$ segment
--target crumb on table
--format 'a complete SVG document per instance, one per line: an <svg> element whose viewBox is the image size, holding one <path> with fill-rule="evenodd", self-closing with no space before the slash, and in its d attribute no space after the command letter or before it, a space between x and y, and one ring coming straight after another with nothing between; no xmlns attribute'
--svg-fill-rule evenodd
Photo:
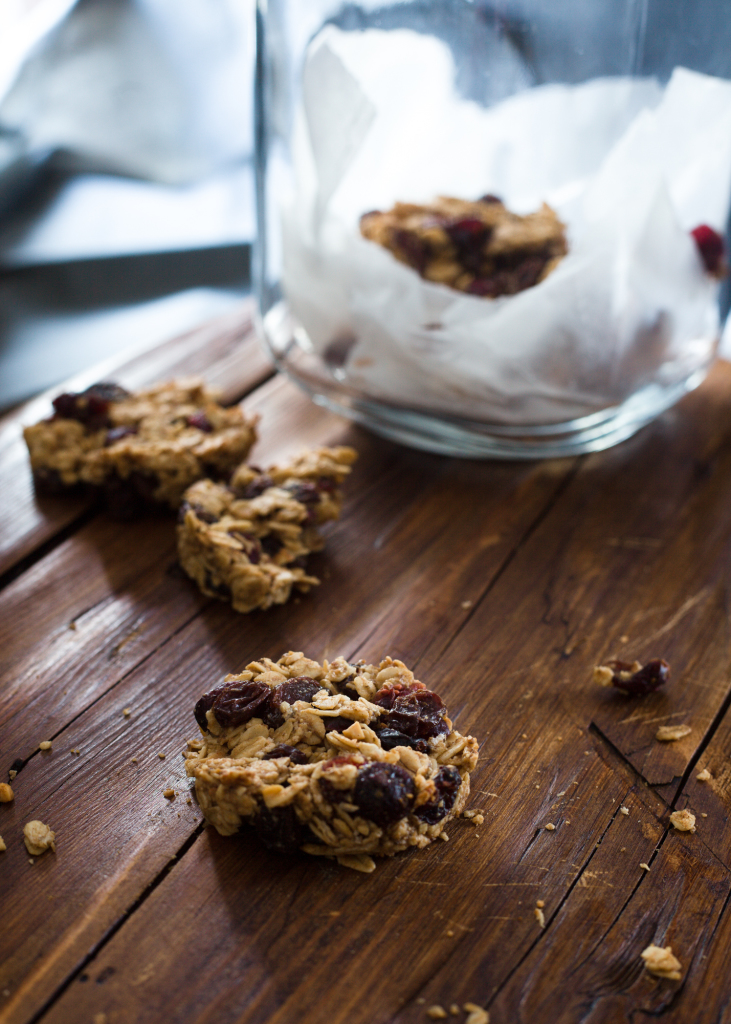
<svg viewBox="0 0 731 1024"><path fill-rule="evenodd" d="M47 740L46 740L39 743L39 749L43 751L47 751L52 749L52 742Z"/></svg>
<svg viewBox="0 0 731 1024"><path fill-rule="evenodd" d="M696 775L696 779L699 781L709 781L712 777L710 771L705 768Z"/></svg>
<svg viewBox="0 0 731 1024"><path fill-rule="evenodd" d="M29 854L33 856L39 856L49 849L55 852L55 832L42 822L38 820L33 820L25 824L23 831L24 833L24 842Z"/></svg>
<svg viewBox="0 0 731 1024"><path fill-rule="evenodd" d="M5 803L13 801L14 797L13 791L10 785L6 783L0 783L0 802Z"/></svg>
<svg viewBox="0 0 731 1024"><path fill-rule="evenodd" d="M646 969L655 976L673 980L680 980L682 967L678 959L673 955L672 947L668 946L663 948L652 944L642 951L641 956L644 961Z"/></svg>
<svg viewBox="0 0 731 1024"><path fill-rule="evenodd" d="M695 824L696 818L689 809L675 811L670 814L669 819L672 826L679 831L692 832L696 832Z"/></svg>
<svg viewBox="0 0 731 1024"><path fill-rule="evenodd" d="M692 730L690 726L682 724L683 725L663 726L659 727L655 735L655 739L661 742L674 742L690 734Z"/></svg>

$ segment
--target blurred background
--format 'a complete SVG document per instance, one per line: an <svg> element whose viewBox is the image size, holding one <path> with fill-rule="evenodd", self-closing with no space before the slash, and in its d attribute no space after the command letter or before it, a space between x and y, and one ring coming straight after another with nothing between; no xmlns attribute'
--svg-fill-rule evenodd
<svg viewBox="0 0 731 1024"><path fill-rule="evenodd" d="M253 68L253 0L0 0L0 411L118 351L151 344L190 328L239 304L249 288L249 251L254 229L251 103Z"/></svg>

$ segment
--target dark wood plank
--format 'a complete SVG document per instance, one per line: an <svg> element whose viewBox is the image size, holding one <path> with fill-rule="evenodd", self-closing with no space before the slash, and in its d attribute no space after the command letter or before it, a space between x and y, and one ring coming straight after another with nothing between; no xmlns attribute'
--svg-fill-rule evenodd
<svg viewBox="0 0 731 1024"><path fill-rule="evenodd" d="M24 860L17 850L1 883L11 919L23 918L23 928L1 948L0 988L9 987L8 1021L27 1020L52 994L116 919L123 915L160 871L158 824L165 820L164 860L191 835L191 821L171 816L160 793L167 780L180 777L181 763L155 760L158 747L172 755L191 730L191 708L199 693L227 671L267 651L275 656L290 646L316 651L321 657L363 644L377 623L400 613L411 633L431 624L456 631L469 613L460 596L488 585L515 546L552 498L563 479L557 468L477 465L472 469L421 453L405 451L348 426L309 403L294 387L279 379L263 387L246 404L262 411L262 438L276 437L293 448L316 442L352 442L360 452L342 520L331 529L326 553L318 558L324 586L287 607L252 616L239 616L220 603L210 603L165 644L157 636L150 655L125 675L100 698L55 737L53 756L37 754L15 780L18 796L13 813L49 820L59 836L59 854L40 863L30 900L11 884ZM443 559L447 537L454 565L441 574L459 582L459 601L449 586L435 592L427 620L419 598L437 584L430 550ZM54 894L63 912L39 935L48 896ZM99 870L89 873L89 820L94 822ZM457 482L466 504L456 531L451 497ZM84 649L93 663L100 633L87 649L81 644L74 671L82 671ZM118 840L106 844L104 836L134 835L139 855ZM95 902L100 875L106 879L103 912ZM155 846L144 879L136 867L145 863L146 843ZM404 530L403 524L413 518L424 528L419 534ZM130 768L127 760L138 752L145 768ZM407 615L403 608L404 591L415 597ZM123 590L114 592L114 603L123 607L127 599ZM167 581L158 581L167 601L171 599ZM130 783L130 771L140 772L140 782ZM500 543L495 542L497 523L503 524ZM120 712L128 705L133 713L126 721ZM66 752L81 748L80 759ZM33 579L26 592L32 601ZM45 576L39 568L36 587ZM269 889L267 899L280 899Z"/></svg>
<svg viewBox="0 0 731 1024"><path fill-rule="evenodd" d="M724 585L730 525L721 514L731 499L731 371L721 367L704 389L625 447L587 459L573 480L566 465L540 507L544 518L532 514L520 545L482 544L479 539L502 535L525 508L516 499L520 483L496 495L500 474L518 470L431 460L432 485L405 507L401 529L387 534L378 561L367 561L369 593L342 589L336 572L329 603L321 590L286 622L267 618L253 648L206 611L176 638L175 653L185 663L174 673L180 692L190 692L206 661L198 632L204 620L216 654L230 668L236 649L259 652L281 637L302 643L311 654L327 649L373 658L393 647L436 684L458 715L460 727L486 738L475 779L475 805L485 807L487 822L478 830L455 824L451 842L383 864L366 880L308 861L280 861L259 852L249 839L223 840L206 832L91 962L89 976L108 979L98 988L75 981L43 1019L56 1024L83 1012L113 1012L115 1021L160 1021L163 1015L198 1022L215 1020L290 1022L424 1020L417 1001L487 1003L518 978L536 952L544 987L536 997L541 1008L551 958L543 959L540 941L552 931L551 915L565 906L561 956L569 961L568 942L577 940L584 890L598 887L591 936L616 943L604 961L599 954L597 983L614 992L622 984L613 973L656 936L685 934L682 917L708 913L698 949L707 948L729 889L726 868L702 845L666 832L670 800L678 794L678 782L654 794L638 773L620 729L629 705L621 696L596 690L590 669L629 632L627 624L647 608L663 628L687 601L687 589L714 594ZM697 603L702 613L681 615L666 636L675 679L665 695L657 695L635 705L652 715L685 713L689 688L698 721L714 721L725 705L726 611L718 600ZM447 505L452 529L435 536L418 570L396 578L394 605L373 614L379 572ZM638 994L594 1019L628 1019L630 1012L657 1004L643 995L644 976ZM649 939L647 909L668 886L678 885L664 917L657 915ZM351 553L361 572L364 553L371 550L370 513L365 502L356 521L369 542ZM464 616L453 618L483 559L482 582ZM698 731L672 772L686 772L708 729ZM333 534L333 559L355 536L347 521ZM541 932L533 914L536 898L545 898L549 928ZM170 935L181 937L159 951L155 922L165 921ZM644 548L607 542L613 538L662 537ZM121 687L144 685L158 655ZM551 466L521 493L521 503L545 485ZM696 543L696 565L678 558L684 543ZM207 926L195 931L195 971L186 957L195 921ZM518 1004L501 1005L506 1020L519 1013ZM695 978L696 960L689 956L689 977ZM711 684L694 684L696 670Z"/></svg>
<svg viewBox="0 0 731 1024"><path fill-rule="evenodd" d="M167 341L153 349L119 354L32 400L0 420L0 483L7 512L0 521L0 574L5 573L28 554L78 519L89 505L83 498L39 497L34 492L26 447L22 437L22 427L48 415L52 398L62 390L80 390L97 380L113 378L132 390L174 376L199 375L222 391L224 400L231 402L241 397L272 373L272 366L252 330L251 303L247 302L238 310L177 338Z"/></svg>

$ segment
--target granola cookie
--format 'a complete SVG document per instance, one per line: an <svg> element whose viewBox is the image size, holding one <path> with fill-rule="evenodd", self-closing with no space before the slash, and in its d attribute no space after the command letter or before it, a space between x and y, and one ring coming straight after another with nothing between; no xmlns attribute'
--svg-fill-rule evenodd
<svg viewBox="0 0 731 1024"><path fill-rule="evenodd" d="M515 294L537 284L548 276L568 251L564 226L550 207L544 203L540 210L526 216L511 213L497 197L488 195L475 202L441 196L428 205L397 203L389 212L373 211L362 215L359 228L364 237L385 247L400 261L415 269L423 278L474 295L489 298Z"/></svg>
<svg viewBox="0 0 731 1024"><path fill-rule="evenodd" d="M425 847L442 834L447 823L462 812L469 793L469 774L478 760L477 740L456 731L439 696L425 687L402 662L386 658L379 665L350 664L342 657L321 664L291 651L276 662L263 658L201 697L194 710L202 738L189 741L185 769L195 780L196 796L205 816L222 835L231 835L250 825L267 848L281 853L296 850L337 858L343 865L367 872L376 867L371 856L390 856L411 846Z"/></svg>
<svg viewBox="0 0 731 1024"><path fill-rule="evenodd" d="M245 612L286 602L293 588L305 592L320 581L305 571L304 563L309 554L322 548L324 543L317 526L339 517L342 504L340 487L357 455L350 447L322 448L307 451L282 466L272 466L266 472L247 466L238 467L227 486L208 480L199 481L186 491L179 515L178 550L181 566L206 595L231 602L235 610Z"/></svg>
<svg viewBox="0 0 731 1024"><path fill-rule="evenodd" d="M79 393L63 393L53 401L54 415L24 430L36 486L43 491L61 491L83 485L103 493L111 512L125 519L157 505L177 509L186 488L198 478L227 476L246 455L256 439L256 418L246 416L239 407L224 408L199 380L188 379L160 384L134 394L113 383L98 383Z"/></svg>

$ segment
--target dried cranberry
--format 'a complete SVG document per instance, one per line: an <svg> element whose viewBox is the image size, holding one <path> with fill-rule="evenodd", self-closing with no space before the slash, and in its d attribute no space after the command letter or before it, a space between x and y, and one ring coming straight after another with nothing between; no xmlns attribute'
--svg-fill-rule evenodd
<svg viewBox="0 0 731 1024"><path fill-rule="evenodd" d="M414 814L427 824L435 824L442 820L451 810L454 804L462 782L459 770L453 766L443 766L438 771L434 781L437 794L435 800L416 809Z"/></svg>
<svg viewBox="0 0 731 1024"><path fill-rule="evenodd" d="M405 736L422 739L449 733L449 727L445 721L446 709L440 697L435 693L424 688L422 684L412 684L398 688L388 684L374 696L373 702L387 709L387 714L380 717L379 724L382 728L393 729Z"/></svg>
<svg viewBox="0 0 731 1024"><path fill-rule="evenodd" d="M630 672L633 667L632 663L617 660L606 662L613 671L612 685L626 693L632 696L645 695L654 692L666 683L669 677L669 664L663 659L654 659L649 661L642 667L627 678L622 678L621 674Z"/></svg>
<svg viewBox="0 0 731 1024"><path fill-rule="evenodd" d="M476 218L463 218L445 225L444 229L455 246L460 263L469 271L477 273L483 258L483 250L492 233L492 228Z"/></svg>
<svg viewBox="0 0 731 1024"><path fill-rule="evenodd" d="M128 436L132 436L138 434L138 428L134 425L125 425L111 428L107 432L105 440L105 446L109 446L122 439Z"/></svg>
<svg viewBox="0 0 731 1024"><path fill-rule="evenodd" d="M485 194L479 198L479 202L491 205L494 204L502 204L502 200L494 194Z"/></svg>
<svg viewBox="0 0 731 1024"><path fill-rule="evenodd" d="M270 808L262 807L253 819L252 824L260 840L267 849L279 853L290 853L295 851L310 839L312 835L307 827L300 822L297 817L293 804L282 807Z"/></svg>
<svg viewBox="0 0 731 1024"><path fill-rule="evenodd" d="M715 276L722 276L724 271L725 244L722 236L710 226L703 224L690 231L693 237L707 272Z"/></svg>
<svg viewBox="0 0 731 1024"><path fill-rule="evenodd" d="M301 676L289 680L277 686L271 693L265 717L267 724L274 729L278 728L285 721L280 709L282 701L292 705L298 700L310 702L315 694L323 687L311 677Z"/></svg>
<svg viewBox="0 0 731 1024"><path fill-rule="evenodd" d="M195 705L195 718L201 728L207 730L207 712L212 709L218 724L225 728L236 727L245 723L256 715L261 715L266 706L272 692L267 683L232 680L204 694Z"/></svg>
<svg viewBox="0 0 731 1024"><path fill-rule="evenodd" d="M283 757L287 757L293 764L306 764L308 761L307 755L295 747L285 744L279 744L261 758L264 759L274 759Z"/></svg>
<svg viewBox="0 0 731 1024"><path fill-rule="evenodd" d="M515 274L515 291L521 291L533 286L537 283L546 263L546 258L541 256L536 256L525 259L516 269Z"/></svg>
<svg viewBox="0 0 731 1024"><path fill-rule="evenodd" d="M196 411L196 412L186 417L186 421L189 426L197 429L203 432L209 433L213 432L214 428L207 416L203 411Z"/></svg>
<svg viewBox="0 0 731 1024"><path fill-rule="evenodd" d="M259 496L266 490L274 485L271 477L267 474L261 474L255 478L242 488L236 489L235 493L238 498L244 500L250 500Z"/></svg>
<svg viewBox="0 0 731 1024"><path fill-rule="evenodd" d="M359 771L354 788L353 801L358 807L363 817L384 828L401 818L411 810L415 797L415 786L412 778L408 771L399 765L394 765L381 762L371 762Z"/></svg>
<svg viewBox="0 0 731 1024"><path fill-rule="evenodd" d="M317 489L321 492L331 493L335 491L337 487L337 481L331 477L323 476L317 477L316 485Z"/></svg>
<svg viewBox="0 0 731 1024"><path fill-rule="evenodd" d="M423 273L431 255L431 248L427 240L413 232L406 229L394 229L393 234L393 242L405 257L409 265L416 269L419 273Z"/></svg>

